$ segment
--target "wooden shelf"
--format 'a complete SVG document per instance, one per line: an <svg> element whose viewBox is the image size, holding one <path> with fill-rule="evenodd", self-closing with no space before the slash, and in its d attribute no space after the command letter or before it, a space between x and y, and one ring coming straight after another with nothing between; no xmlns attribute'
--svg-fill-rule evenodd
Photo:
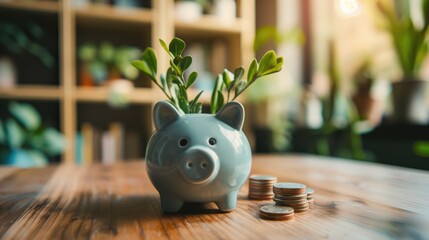
<svg viewBox="0 0 429 240"><path fill-rule="evenodd" d="M213 16L207 15L203 15L198 21L194 22L186 22L178 20L175 21L175 26L176 34L185 35L205 36L222 35L228 34L231 35L237 35L241 33L241 19L237 18L233 23L229 24L221 24L217 18Z"/></svg>
<svg viewBox="0 0 429 240"><path fill-rule="evenodd" d="M74 97L75 97L77 101L88 102L106 102L108 95L109 91L107 87L91 87L93 88L78 87L74 93ZM152 89L148 88L149 89L141 88L137 88L130 94L130 103L153 103L162 99L162 96L157 92Z"/></svg>
<svg viewBox="0 0 429 240"><path fill-rule="evenodd" d="M89 20L92 19L105 20L109 20L122 22L135 23L140 23L151 24L153 17L152 10L148 9L138 8L122 8L114 7L106 5L107 6L101 5L88 5L88 6L76 8L74 10L77 17L78 18Z"/></svg>
<svg viewBox="0 0 429 240"><path fill-rule="evenodd" d="M11 88L0 88L0 99L46 100L59 102L60 117L59 124L69 145L62 157L63 162L71 163L75 162L75 153L76 135L78 123L77 105L92 105L87 103L101 103L93 105L101 105L106 104L109 96L109 87L96 87L88 88L76 86L76 79L80 70L77 58L77 46L84 42L97 42L108 41L115 45L129 45L143 47L152 46L157 55L159 72L165 73L168 67L168 57L159 44L159 38L169 42L175 35L192 44L207 41L209 46L213 40L224 45L228 54L228 60L225 64L233 66L243 65L248 66L253 57L252 42L254 35L254 25L255 5L254 0L249 1L237 0L237 19L228 24L223 24L219 19L212 15L203 15L198 21L191 23L178 20L174 18L174 0L150 0L151 8L128 8L116 7L111 5L89 4L82 7L74 6L74 0L0 0L0 7L3 12L11 11L18 14L13 20L19 23L21 18L28 14L48 16L47 21L57 21L58 31L58 36L58 57L59 85L47 85L37 84L37 80L28 85L21 85ZM162 92L156 87L135 88L128 98L133 105L144 105L143 110L141 131L145 134L153 131L153 124L148 112L153 104L166 98ZM210 102L211 91L205 91L199 99L206 107ZM189 99L194 99L199 91L193 90L189 92ZM105 117L96 109L94 113L94 118ZM150 136L144 136L143 142L148 140ZM210 61L217 56L207 56ZM57 19L50 18L57 15Z"/></svg>
<svg viewBox="0 0 429 240"><path fill-rule="evenodd" d="M6 8L20 10L34 11L38 12L53 13L58 13L59 11L59 6L58 2L50 1L28 1L8 0L0 0L0 7L2 8Z"/></svg>
<svg viewBox="0 0 429 240"><path fill-rule="evenodd" d="M61 100L62 98L63 89L56 86L47 86L27 85L19 86L8 88L0 88L0 98L7 98L26 99L30 99L51 100Z"/></svg>

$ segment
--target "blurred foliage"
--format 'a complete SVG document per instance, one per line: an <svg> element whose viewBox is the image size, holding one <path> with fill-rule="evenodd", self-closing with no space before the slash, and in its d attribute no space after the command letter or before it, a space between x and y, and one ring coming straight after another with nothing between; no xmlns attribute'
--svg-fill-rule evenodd
<svg viewBox="0 0 429 240"><path fill-rule="evenodd" d="M365 159L365 154L362 146L362 142L360 134L358 131L359 115L353 102L341 93L340 88L340 76L337 67L337 62L333 44L331 42L329 55L328 70L330 82L330 90L328 96L322 100L322 112L323 124L321 128L316 130L314 145L309 145L309 151L320 155L333 156L363 160ZM340 137L340 140L334 141L332 140L336 137ZM340 132L343 134L336 134Z"/></svg>
<svg viewBox="0 0 429 240"><path fill-rule="evenodd" d="M259 27L256 31L255 37L253 45L253 48L255 52L259 50L263 45L271 41L277 45L288 42L298 44L303 44L305 40L304 32L298 27L293 28L287 31L279 31L276 26L267 25L267 26Z"/></svg>
<svg viewBox="0 0 429 240"><path fill-rule="evenodd" d="M98 45L87 43L80 45L78 49L78 57L83 63L87 65L88 70L92 78L96 83L100 84L107 80L110 71L116 71L126 79L133 80L137 78L139 74L138 70L133 67L130 63L130 61L139 57L141 53L138 48L130 46L114 46L108 42L103 42Z"/></svg>
<svg viewBox="0 0 429 240"><path fill-rule="evenodd" d="M407 76L417 76L423 63L429 52L429 0L411 1L413 0L403 0L391 2L382 1L378 0L377 5L378 11L383 17L385 22L384 26L391 36L391 37L396 54L404 75ZM420 6L411 7L410 4L417 4L420 3Z"/></svg>
<svg viewBox="0 0 429 240"><path fill-rule="evenodd" d="M10 165L21 167L43 166L49 163L48 158L56 156L62 153L65 147L65 141L63 135L57 130L53 128L43 126L41 118L39 114L35 108L28 104L22 104L13 102L8 105L8 114L4 118L0 119L0 163Z"/></svg>
<svg viewBox="0 0 429 240"><path fill-rule="evenodd" d="M27 52L39 58L43 63L46 67L51 68L55 65L55 61L53 55L45 48L38 42L42 41L43 31L39 25L29 22L24 30L13 23L5 21L0 21L0 45L3 45L10 53L15 54L21 54Z"/></svg>

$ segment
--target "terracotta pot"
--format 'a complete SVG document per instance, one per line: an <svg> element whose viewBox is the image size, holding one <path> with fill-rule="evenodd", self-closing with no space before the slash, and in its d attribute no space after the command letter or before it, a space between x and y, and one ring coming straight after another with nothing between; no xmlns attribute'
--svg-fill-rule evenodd
<svg viewBox="0 0 429 240"><path fill-rule="evenodd" d="M392 120L396 123L415 124L427 124L429 117L428 105L426 101L427 97L428 82L413 78L409 79L405 79L399 82L392 83L392 88L393 110Z"/></svg>
<svg viewBox="0 0 429 240"><path fill-rule="evenodd" d="M363 120L369 121L372 125L376 125L380 123L382 115L381 101L374 98L369 95L359 95L361 96L357 96L353 97L353 101L355 105L359 115Z"/></svg>

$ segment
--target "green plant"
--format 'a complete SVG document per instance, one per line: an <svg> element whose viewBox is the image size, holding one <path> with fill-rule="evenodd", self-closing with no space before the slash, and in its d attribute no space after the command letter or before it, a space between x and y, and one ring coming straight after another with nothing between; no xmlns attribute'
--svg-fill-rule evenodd
<svg viewBox="0 0 429 240"><path fill-rule="evenodd" d="M185 77L185 71L189 68L192 63L192 56L182 56L184 50L186 46L185 42L178 38L173 38L168 46L163 40L160 40L160 44L170 57L170 66L165 75L161 75L159 82L157 79L157 59L154 50L150 47L145 49L140 59L132 61L132 65L141 71L146 75L160 88L171 103L180 111L184 113L201 113L202 109L202 103L198 101L203 91L199 92L193 100L189 99L187 91L197 79L199 73L195 72L190 73L188 78ZM259 62L255 58L250 65L245 80L244 77L245 69L241 67L236 68L233 73L226 69L217 77L215 85L212 92L211 103L211 112L215 113L226 103L234 100L259 78L280 71L283 64L283 57L277 57L275 51L268 51L263 56Z"/></svg>
<svg viewBox="0 0 429 240"><path fill-rule="evenodd" d="M409 1L404 1L395 1L394 6L389 5L384 2L378 1L377 6L379 11L385 19L387 24L387 30L390 34L399 63L405 76L417 76L424 60L429 52L429 0L421 0L421 5L418 9L423 12L417 13L413 13L421 16L421 22L413 21L413 17L409 8Z"/></svg>
<svg viewBox="0 0 429 240"><path fill-rule="evenodd" d="M13 102L8 105L8 111L3 119L0 119L0 163L13 165L21 167L42 166L48 164L48 157L53 157L62 153L65 147L65 141L63 135L57 130L53 128L43 126L41 118L35 108L28 104L22 104Z"/></svg>
<svg viewBox="0 0 429 240"><path fill-rule="evenodd" d="M352 101L341 95L340 88L340 75L337 66L338 66L333 43L331 43L329 49L329 60L328 67L330 83L330 90L328 96L322 100L322 111L323 125L319 130L321 138L317 139L314 148L318 154L351 158L359 160L365 159L365 154L362 145L362 140L360 134L357 130L357 125L359 120L359 116L356 108ZM339 146L334 146L332 143L336 133L341 131L345 133L341 137ZM346 121L345 126L339 126L336 119L338 113L343 114Z"/></svg>
<svg viewBox="0 0 429 240"><path fill-rule="evenodd" d="M86 43L79 46L78 53L78 57L83 63L87 64L88 70L93 80L94 80L98 83L104 82L107 78L110 71L116 71L122 76L130 80L135 80L138 76L138 70L132 67L129 63L129 61L136 58L141 52L137 48L130 46L122 46L114 47L111 43L107 42L102 42L99 46L90 43Z"/></svg>
<svg viewBox="0 0 429 240"><path fill-rule="evenodd" d="M292 42L296 43L301 44L305 41L304 33L302 31L299 27L295 27L287 31L279 31L276 26L266 25L268 26L263 26L257 29L254 40L253 47L255 52L259 50L263 45L272 40L276 45L287 42Z"/></svg>
<svg viewBox="0 0 429 240"><path fill-rule="evenodd" d="M51 68L55 65L55 60L51 53L44 47L32 39L40 40L43 34L43 30L38 25L33 23L29 23L27 27L27 32L16 25L12 23L5 21L0 21L0 44L2 45L12 53L15 54L20 54L24 52L27 52L39 58L43 63L46 67Z"/></svg>

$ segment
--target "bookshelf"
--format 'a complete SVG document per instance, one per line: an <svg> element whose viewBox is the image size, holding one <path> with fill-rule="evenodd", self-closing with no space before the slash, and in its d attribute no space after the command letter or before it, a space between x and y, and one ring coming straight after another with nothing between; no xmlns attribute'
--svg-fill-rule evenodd
<svg viewBox="0 0 429 240"><path fill-rule="evenodd" d="M95 116L105 114L122 114L108 108L106 103L109 89L105 86L82 87L79 83L79 62L77 58L77 50L79 44L89 39L99 42L106 38L110 38L109 31L112 30L118 39L112 36L112 41L122 45L130 43L141 49L149 46L153 47L158 57L159 72L164 72L168 66L168 57L158 43L159 38L169 41L173 36L178 36L192 43L219 41L225 44L225 48L228 55L226 66L231 69L241 65L248 66L253 56L252 44L254 35L255 16L255 4L253 0L236 0L237 10L237 20L227 25L218 24L216 18L208 14L204 14L197 22L183 22L174 16L174 0L155 0L149 1L150 8L122 8L112 5L90 4L81 7L73 6L73 0L56 0L51 1L37 0L0 0L0 11L14 11L25 18L34 14L53 16L56 21L58 33L54 40L58 46L58 65L56 69L58 75L53 84L35 79L27 79L9 88L0 88L0 99L7 100L39 101L40 100L57 103L59 110L59 127L67 139L67 149L61 158L64 163L74 163L76 158L75 151L77 142L76 137L85 121L97 123L99 119L91 119L91 111ZM151 109L156 102L165 98L160 90L153 86L145 78L146 84L137 86L129 96L129 100L139 119L131 121L130 125L142 122L138 130L143 132L143 142L147 142L153 129L151 114ZM210 93L206 90L201 98L203 102L210 103ZM127 119L120 119L124 125L128 125ZM194 96L199 92L195 90L190 96ZM98 112L99 107L106 110ZM103 122L104 125L111 125L107 122Z"/></svg>

